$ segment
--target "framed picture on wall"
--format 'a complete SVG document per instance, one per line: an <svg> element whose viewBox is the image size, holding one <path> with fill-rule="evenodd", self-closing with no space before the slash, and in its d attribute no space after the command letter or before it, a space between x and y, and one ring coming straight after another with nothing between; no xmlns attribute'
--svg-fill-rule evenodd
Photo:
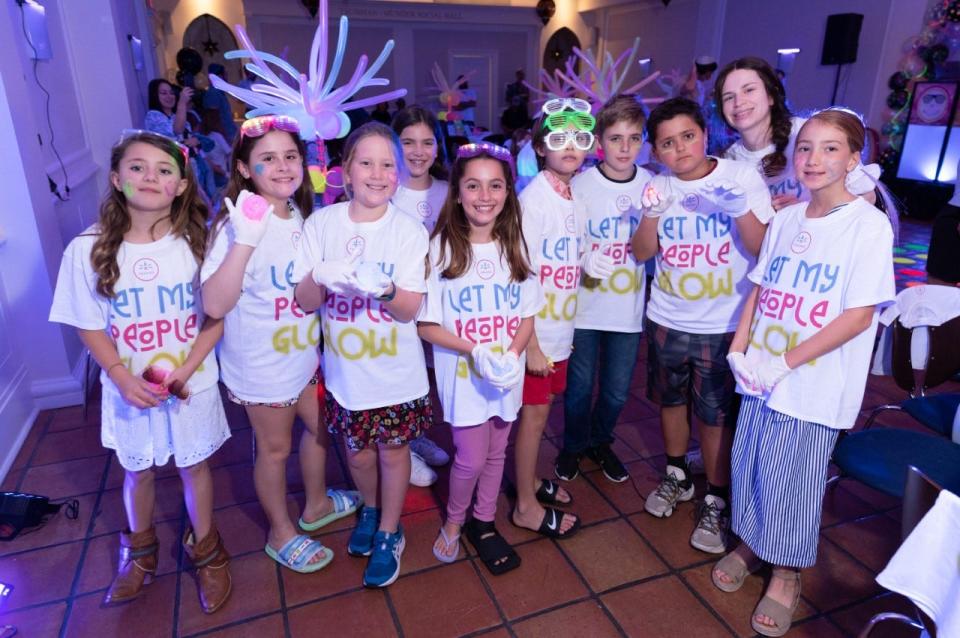
<svg viewBox="0 0 960 638"><path fill-rule="evenodd" d="M958 82L917 82L914 87L902 150L897 171L897 178L920 181L950 183L956 180L956 169L960 153L960 116L957 112Z"/></svg>

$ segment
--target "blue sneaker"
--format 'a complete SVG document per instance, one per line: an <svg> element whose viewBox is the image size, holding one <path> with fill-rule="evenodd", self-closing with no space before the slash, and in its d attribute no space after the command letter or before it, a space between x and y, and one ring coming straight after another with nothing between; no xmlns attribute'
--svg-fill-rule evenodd
<svg viewBox="0 0 960 638"><path fill-rule="evenodd" d="M353 556L370 556L373 550L374 542L374 538L379 526L380 520L380 509L366 506L361 509L357 523L350 537L348 545L348 553Z"/></svg>
<svg viewBox="0 0 960 638"><path fill-rule="evenodd" d="M399 575L400 569L400 558L405 547L405 540L402 528L398 526L398 532L391 534L380 530L375 535L373 551L364 574L363 581L364 586L371 588L385 587L393 583Z"/></svg>

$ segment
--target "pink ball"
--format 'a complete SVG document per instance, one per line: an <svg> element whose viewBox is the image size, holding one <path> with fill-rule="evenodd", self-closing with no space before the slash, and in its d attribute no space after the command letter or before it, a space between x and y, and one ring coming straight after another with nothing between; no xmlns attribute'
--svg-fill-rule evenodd
<svg viewBox="0 0 960 638"><path fill-rule="evenodd" d="M266 199L261 196L255 194L246 198L243 203L242 211L247 219L254 221L260 221L268 209L269 205Z"/></svg>

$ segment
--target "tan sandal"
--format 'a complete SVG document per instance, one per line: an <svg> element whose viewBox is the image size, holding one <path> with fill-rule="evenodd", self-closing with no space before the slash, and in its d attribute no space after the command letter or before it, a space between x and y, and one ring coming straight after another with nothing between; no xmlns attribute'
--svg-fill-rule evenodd
<svg viewBox="0 0 960 638"><path fill-rule="evenodd" d="M711 578L714 585L719 589L727 593L732 593L738 591L742 586L747 576L758 570L761 564L759 560L754 560L755 566L752 567L747 564L742 557L734 552L730 552L719 561L714 567L711 572ZM729 578L731 582L725 582L716 576L719 570Z"/></svg>
<svg viewBox="0 0 960 638"><path fill-rule="evenodd" d="M789 571L792 576L786 577L774 573L771 578L779 578L786 581L794 580L797 585L792 605L788 607L766 595L760 600L751 617L752 629L763 636L778 637L785 635L790 629L794 613L799 603L801 590L800 571ZM758 623L756 619L757 615L765 615L774 621L774 627Z"/></svg>

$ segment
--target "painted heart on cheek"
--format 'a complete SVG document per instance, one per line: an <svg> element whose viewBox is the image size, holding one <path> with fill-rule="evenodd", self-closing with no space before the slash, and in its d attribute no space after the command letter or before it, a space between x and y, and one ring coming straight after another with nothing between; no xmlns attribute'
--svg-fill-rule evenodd
<svg viewBox="0 0 960 638"><path fill-rule="evenodd" d="M247 219L254 221L258 221L262 219L269 205L266 199L261 196L255 194L246 198L242 207L242 211Z"/></svg>

